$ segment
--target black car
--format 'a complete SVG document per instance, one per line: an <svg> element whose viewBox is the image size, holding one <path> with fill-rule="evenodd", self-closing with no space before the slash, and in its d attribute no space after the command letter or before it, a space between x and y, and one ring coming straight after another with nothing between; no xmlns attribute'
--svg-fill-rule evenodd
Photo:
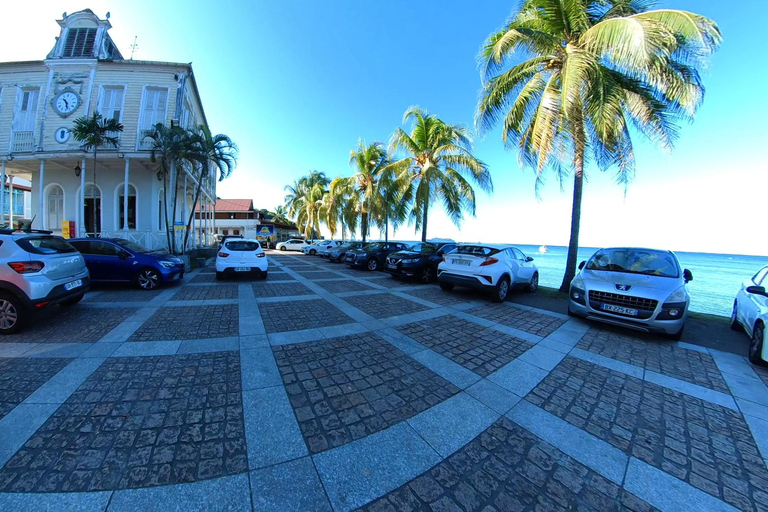
<svg viewBox="0 0 768 512"><path fill-rule="evenodd" d="M362 242L349 242L337 247L336 247L328 251L327 255L330 262L343 262L346 254L349 250L357 249L362 248L365 244Z"/></svg>
<svg viewBox="0 0 768 512"><path fill-rule="evenodd" d="M457 243L443 243L423 242L415 245L410 249L392 253L388 256L384 270L396 277L411 277L425 283L430 283L436 281L438 264L443 261L443 255L454 251L457 247Z"/></svg>
<svg viewBox="0 0 768 512"><path fill-rule="evenodd" d="M368 244L361 248L348 251L345 256L344 262L353 267L359 267L366 268L373 271L379 269L384 263L388 255L394 252L408 249L407 244L396 242L376 242Z"/></svg>

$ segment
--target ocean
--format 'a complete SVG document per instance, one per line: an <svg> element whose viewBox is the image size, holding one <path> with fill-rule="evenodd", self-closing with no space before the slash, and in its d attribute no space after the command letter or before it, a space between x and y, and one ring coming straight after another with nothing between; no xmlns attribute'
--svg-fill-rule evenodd
<svg viewBox="0 0 768 512"><path fill-rule="evenodd" d="M760 268L768 263L768 257L730 254L719 254L684 252L675 252L682 267L691 270L694 279L687 285L691 300L691 311L722 316L730 316L734 298L744 280L755 274ZM548 246L548 253L539 253L539 246L515 245L526 254L534 258L534 262L539 269L541 286L559 288L564 274L567 252L567 247L559 246ZM579 248L579 261L587 260L597 248Z"/></svg>

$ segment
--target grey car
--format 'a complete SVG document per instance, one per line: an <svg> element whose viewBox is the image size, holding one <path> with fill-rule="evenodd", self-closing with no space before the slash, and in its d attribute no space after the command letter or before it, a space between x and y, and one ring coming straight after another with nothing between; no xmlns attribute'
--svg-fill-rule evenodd
<svg viewBox="0 0 768 512"><path fill-rule="evenodd" d="M679 340L682 334L690 301L686 285L693 278L689 269L682 270L675 254L669 251L641 248L605 248L598 250L588 261L579 263L579 271L570 284L568 311L569 315L621 326L645 332L660 333Z"/></svg>

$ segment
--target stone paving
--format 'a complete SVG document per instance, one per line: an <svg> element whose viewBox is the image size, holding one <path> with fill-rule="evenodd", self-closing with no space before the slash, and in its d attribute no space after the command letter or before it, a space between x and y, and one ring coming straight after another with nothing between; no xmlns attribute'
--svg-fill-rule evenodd
<svg viewBox="0 0 768 512"><path fill-rule="evenodd" d="M187 273L183 282L150 292L114 287L96 289L75 307L44 312L25 332L0 338L0 507L1 511L54 510L274 510L285 511L516 510L651 511L724 510L768 511L768 372L733 354L686 343L663 342L512 303L494 304L478 293L453 292L292 253L269 254L269 279L216 281L212 266Z"/></svg>

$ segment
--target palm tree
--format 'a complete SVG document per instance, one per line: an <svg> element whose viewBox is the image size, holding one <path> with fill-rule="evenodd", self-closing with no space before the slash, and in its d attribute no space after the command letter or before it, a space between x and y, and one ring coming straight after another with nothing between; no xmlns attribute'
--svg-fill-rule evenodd
<svg viewBox="0 0 768 512"><path fill-rule="evenodd" d="M484 83L476 116L476 125L486 132L503 118L502 138L505 145L518 145L521 165L535 168L540 181L543 170L553 169L561 179L572 169L574 182L570 238L565 276L559 290L567 291L576 267L585 163L590 155L601 170L616 166L618 181L626 187L634 175L635 161L630 127L664 148L671 148L677 134L677 121L692 119L703 98L704 90L697 70L721 42L721 34L714 21L693 13L669 9L647 10L655 3L651 0L526 0L502 29L488 37L481 54Z"/></svg>
<svg viewBox="0 0 768 512"><path fill-rule="evenodd" d="M189 236L191 225L202 190L203 182L216 177L211 175L211 169L218 169L218 180L222 181L231 175L237 163L238 150L237 146L227 135L221 134L213 135L207 125L200 125L192 135L190 140L192 147L188 157L195 162L198 170L197 181L192 204L187 222L185 235L182 250L185 252Z"/></svg>
<svg viewBox="0 0 768 512"><path fill-rule="evenodd" d="M450 219L458 226L465 210L475 215L475 192L465 175L483 190L490 193L493 189L491 177L486 165L472 154L472 143L464 127L447 124L435 116L417 107L411 107L405 112L403 124L413 120L413 126L410 135L400 127L393 133L390 143L390 153L404 152L407 156L390 164L386 169L392 171L400 179L406 178L412 188L413 202L409 218L415 223L415 230L422 230L422 241L426 241L429 207L436 199L441 198Z"/></svg>
<svg viewBox="0 0 768 512"><path fill-rule="evenodd" d="M272 221L276 223L286 224L290 224L290 221L287 216L288 212L285 206L281 205L277 205L272 213Z"/></svg>
<svg viewBox="0 0 768 512"><path fill-rule="evenodd" d="M330 180L320 171L313 170L307 175L294 182L294 186L285 186L289 193L286 197L289 215L298 217L296 223L299 230L304 232L305 237L315 236L319 231L321 217L320 213L322 205L323 197L327 191L327 187Z"/></svg>
<svg viewBox="0 0 768 512"><path fill-rule="evenodd" d="M93 157L94 161L93 170L93 183L92 216L94 224L94 231L101 230L97 220L95 199L97 152L100 147L110 147L117 148L119 141L119 135L123 130L123 125L113 118L105 119L98 112L94 112L92 117L89 118L84 116L75 119L72 133L74 138L81 143L85 151L93 150ZM82 193L83 202L85 199L85 189Z"/></svg>

